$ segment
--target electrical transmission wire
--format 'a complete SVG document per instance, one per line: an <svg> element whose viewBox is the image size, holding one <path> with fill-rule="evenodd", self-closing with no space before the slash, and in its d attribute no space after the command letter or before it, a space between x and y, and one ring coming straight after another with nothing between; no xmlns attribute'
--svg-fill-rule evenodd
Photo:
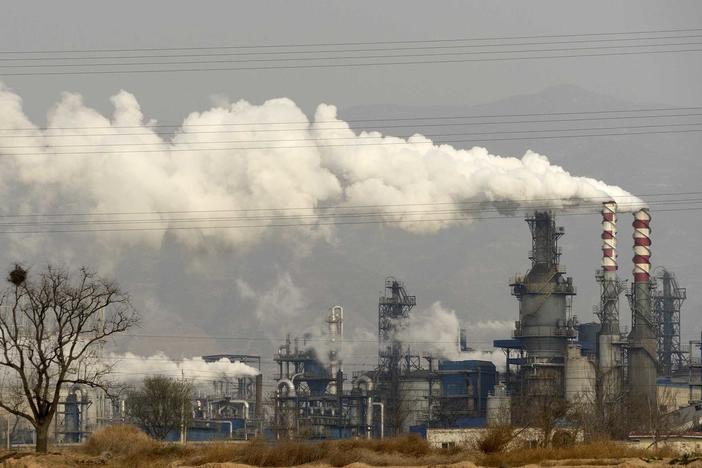
<svg viewBox="0 0 702 468"><path fill-rule="evenodd" d="M464 215L492 213L499 213L498 208L464 208L460 208L401 211L340 212L327 212L308 214L298 214L226 216L204 218L200 217L179 218L125 219L95 219L47 221L0 222L0 228L5 227L57 226L66 225L72 226L81 225L145 224L221 222L240 221L260 221L318 219L331 219L366 218L381 217L434 215ZM654 200L647 203L649 207L655 206L672 205L679 207L685 205L702 203L702 198L688 199L677 200ZM563 209L586 211L601 207L601 203L579 203L572 207ZM540 205L528 201L521 204L520 209L539 210L555 209L549 205ZM627 203L621 201L617 207L623 211L640 206L638 202ZM409 222L413 221L413 218L403 220ZM562 200L567 203L574 203L573 201ZM507 203L517 203L509 201Z"/></svg>
<svg viewBox="0 0 702 468"><path fill-rule="evenodd" d="M447 205L459 207L478 205L479 206L485 203L500 203L500 200L458 200L445 202L401 203L387 204L343 205L326 205L298 207L260 207L229 209L215 209L155 211L156 210L145 211L91 212L33 213L0 214L0 218L35 217L58 217L130 215L150 215L210 213L255 212L265 212L282 213L294 211L315 211L326 212L330 210L351 210L355 209L442 206ZM568 198L558 197L542 198L544 197L526 199L520 198L506 200L502 203L515 203L519 205L532 206L544 202L578 203L580 207L584 205L580 202L610 201L611 196L605 196L584 198L576 197ZM632 199L632 202L620 202L620 204L634 203L642 197L649 199L653 198L677 196L702 195L702 191L687 191L683 192L666 192L646 193L638 195L623 195L617 198L622 199ZM682 199L676 200L664 199L662 200L652 200L648 203L657 203L665 201L690 201L690 199ZM545 207L551 205L541 205Z"/></svg>
<svg viewBox="0 0 702 468"><path fill-rule="evenodd" d="M134 74L155 74L183 72L243 71L282 70L307 69L322 69L391 66L406 65L441 64L452 64L478 62L491 62L578 58L586 58L612 56L624 56L639 55L702 52L702 48L691 48L674 50L658 50L577 54L529 56L471 58L455 59L395 61L377 62L335 63L313 64L253 66L249 67L211 67L189 68L174 68L170 69L160 68L120 70L94 70L90 69L77 71L35 71L2 73L0 76L10 77L15 76L72 76Z"/></svg>
<svg viewBox="0 0 702 468"><path fill-rule="evenodd" d="M366 41L323 43L250 44L246 45L226 45L183 47L159 47L137 48L52 49L36 50L8 50L0 51L0 54L18 54L61 53L102 52L164 51L220 49L285 48L303 47L372 45L395 44L431 43L445 43L499 40L515 40L543 38L616 36L646 34L662 34L686 32L701 32L702 28L680 28L678 29L640 30L632 31L617 31L586 33L575 33L540 35L514 36L498 36L459 38L447 38L416 40Z"/></svg>
<svg viewBox="0 0 702 468"><path fill-rule="evenodd" d="M190 130L189 126L183 127L179 133L173 131L163 132L150 131L150 126L141 127L145 132L133 133L87 133L19 134L0 133L0 137L35 139L81 137L81 138L111 136L120 137L162 135L169 136L182 136L218 134L232 134L241 133L254 134L276 132L289 132L319 130L347 130L348 126L328 127L318 127L315 122L311 122L307 127L289 128L266 128L210 130ZM574 119L553 119L483 122L453 122L431 123L418 123L399 125L375 125L373 130L391 128L476 126L493 125L551 123L555 122L560 123L587 121L673 118L702 116L702 113L690 113L690 114L656 115L578 118ZM695 125L702 124L702 122L678 122L672 126ZM547 132L551 129L532 129L528 131L538 131ZM552 131L579 130L583 129L555 129ZM220 126L227 126L227 124L213 124L212 127ZM653 126L670 126L671 124L650 125ZM610 129L614 127L599 127L596 129ZM515 129L515 131L501 133L521 133ZM617 128L633 128L631 125ZM265 123L251 125L263 126ZM419 132L415 131L411 134L404 138ZM51 142L50 146L57 146ZM44 131L55 130L53 128ZM382 135L386 136L398 136L394 135ZM177 143L188 143L179 141Z"/></svg>
<svg viewBox="0 0 702 468"><path fill-rule="evenodd" d="M40 57L0 57L0 63L8 61L30 61L91 60L116 59L172 58L209 57L264 55L285 55L351 52L377 52L419 50L482 48L516 46L543 45L573 44L609 42L617 41L624 42L647 40L657 40L680 39L702 38L700 34L685 35L622 38L572 40L562 41L504 43L492 44L431 45L408 47L381 47L357 49L344 49L321 50L316 49L272 51L268 50L261 52L230 52L173 54L129 55L70 56ZM676 45L671 43L653 44L654 45ZM80 52L71 52L75 54Z"/></svg>
<svg viewBox="0 0 702 468"><path fill-rule="evenodd" d="M485 119L513 117L527 117L606 114L618 113L667 112L701 110L702 106L693 106L691 107L667 107L628 109L614 109L542 112L536 113L496 114L468 115L440 116L386 117L369 118L322 120L310 121L306 120L284 121L250 122L233 122L188 124L180 123L146 125L122 125L55 127L28 127L0 128L1 132L28 131L108 129L139 129L172 128L226 127L237 126L265 126L304 124L301 130L308 129L310 124L339 123L386 122L434 120L475 119ZM544 122L571 120L599 120L633 118L683 117L701 115L696 113L694 114L668 115L634 116L598 117L578 119L533 120L514 122L489 122L490 124ZM127 133L117 133L114 135L130 135ZM386 126L375 125L376 127L387 128ZM256 129L244 131L261 131ZM291 129L283 129L280 131L287 131ZM322 129L330 129L328 126ZM75 134L81 136L85 134Z"/></svg>
<svg viewBox="0 0 702 468"><path fill-rule="evenodd" d="M400 53L376 55L339 55L327 57L307 56L309 57L267 58L224 59L161 61L117 62L71 63L47 64L0 64L0 69L19 69L91 67L104 67L127 66L201 65L273 62L273 63L290 62L303 62L318 61L395 59L456 56L457 57L484 55L538 53L563 52L575 52L597 50L631 49L653 47L701 46L702 42L679 42L675 43L609 45L581 47L568 47L533 49L474 51L460 52L456 51L417 53L406 54ZM656 52L656 49L636 51L640 53ZM679 52L696 50L680 50L675 49L662 52Z"/></svg>
<svg viewBox="0 0 702 468"><path fill-rule="evenodd" d="M343 137L324 137L240 140L187 141L167 142L148 142L144 143L138 142L114 143L85 143L40 145L52 148L72 148L89 147L93 148L131 146L168 146L173 144L184 145L231 144L272 143L282 142L286 143L305 142L320 142L344 140L384 140L388 138L394 138L409 139L413 134L401 135L354 135ZM688 127L702 124L702 122L691 122L687 123L658 124L644 125L633 125L602 127L555 129L502 130L498 130L483 132L461 132L426 134L421 135L425 137L431 138L484 135L515 134L549 133L562 132L583 132L587 131L655 128ZM16 149L36 149L37 145L17 145L13 146L0 146L0 151ZM194 151L206 151L212 148L199 148ZM702 128L697 130L702 131Z"/></svg>
<svg viewBox="0 0 702 468"><path fill-rule="evenodd" d="M217 148L171 148L134 150L100 151L74 151L58 152L54 151L34 152L25 152L6 154L0 154L0 157L37 156L46 156L115 155L186 152L192 153L222 151L262 150L295 149L329 148L338 147L374 147L405 145L405 146L438 145L464 143L477 144L485 142L563 139L642 135L676 134L699 133L702 129L686 129L684 130L657 130L634 132L597 133L583 134L561 135L543 135L527 137L474 138L470 139L451 139L439 141L412 141L368 143L326 144L279 146L241 146ZM510 133L528 133L524 132L507 132Z"/></svg>
<svg viewBox="0 0 702 468"><path fill-rule="evenodd" d="M471 222L475 220L488 220L512 218L516 216L506 216L465 217L417 219L410 220L384 219L380 220L344 221L314 222L304 223L264 224L200 226L169 226L147 227L128 227L81 229L16 230L0 230L0 234L48 234L71 233L126 232L168 231L173 230L220 230L225 229L229 230L238 229L306 227L313 227L339 225L350 225L397 224L410 224L434 222ZM702 211L702 208L674 208L657 210L656 213L669 212L681 212ZM561 213L560 216L591 216L592 212L585 213Z"/></svg>

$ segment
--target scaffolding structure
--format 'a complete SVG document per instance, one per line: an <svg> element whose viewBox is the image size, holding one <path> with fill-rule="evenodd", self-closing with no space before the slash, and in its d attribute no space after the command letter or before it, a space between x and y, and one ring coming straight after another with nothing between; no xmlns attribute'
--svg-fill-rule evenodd
<svg viewBox="0 0 702 468"><path fill-rule="evenodd" d="M702 332L699 340L691 340L689 343L688 376L689 374L689 400L690 402L702 400Z"/></svg>
<svg viewBox="0 0 702 468"><path fill-rule="evenodd" d="M653 294L657 346L658 368L659 375L670 377L677 373L685 371L687 367L686 362L686 354L681 345L680 320L680 313L682 305L686 298L686 288L680 288L674 274L663 268L661 272L656 278L657 286Z"/></svg>
<svg viewBox="0 0 702 468"><path fill-rule="evenodd" d="M385 281L385 294L379 298L378 307L378 366L375 379L379 382L378 389L382 394L388 416L385 420L387 428L386 433L392 435L400 431L401 421L400 413L403 412L402 391L403 381L411 372L421 370L421 356L411 354L410 346L403 342L402 333L408 329L410 311L416 306L416 297L408 294L403 283L390 276Z"/></svg>

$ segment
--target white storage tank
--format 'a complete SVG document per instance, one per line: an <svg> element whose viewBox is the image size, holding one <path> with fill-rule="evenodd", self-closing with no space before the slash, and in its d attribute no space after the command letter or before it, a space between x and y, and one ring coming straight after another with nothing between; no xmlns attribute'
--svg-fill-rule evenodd
<svg viewBox="0 0 702 468"><path fill-rule="evenodd" d="M565 394L566 400L570 403L590 403L595 401L595 394L596 376L595 363L588 358L582 355L581 346L573 343L568 345L565 367Z"/></svg>
<svg viewBox="0 0 702 468"><path fill-rule="evenodd" d="M499 384L494 387L494 393L489 395L488 395L486 407L486 421L488 426L507 425L511 425L511 401L504 384Z"/></svg>

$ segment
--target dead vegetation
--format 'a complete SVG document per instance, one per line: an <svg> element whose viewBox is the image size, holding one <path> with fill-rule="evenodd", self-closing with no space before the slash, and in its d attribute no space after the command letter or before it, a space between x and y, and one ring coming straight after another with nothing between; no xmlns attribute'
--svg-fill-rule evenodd
<svg viewBox="0 0 702 468"><path fill-rule="evenodd" d="M282 441L273 443L260 439L244 442L192 443L185 446L153 440L134 426L115 425L96 432L82 447L42 456L30 455L7 466L74 466L149 467L203 466L214 467L218 463L231 463L255 466L290 466L307 464L318 466L345 466L356 463L374 466L430 466L460 464L464 466L476 465L491 466L522 466L528 464L538 464L545 466L618 464L628 459L635 459L640 463L651 460L669 459L676 455L668 450L644 450L609 441L578 444L561 448L518 448L504 444L509 434L505 431L491 431L473 447L454 447L450 449L432 449L425 440L414 436L406 436L381 440L360 439L318 442L300 441ZM25 465L30 457L32 464ZM481 444L483 451L476 449Z"/></svg>
<svg viewBox="0 0 702 468"><path fill-rule="evenodd" d="M622 443L611 441L599 441L595 442L575 444L571 446L559 448L524 448L487 454L479 459L479 464L487 466L520 466L537 463L549 465L543 461L553 461L552 465L582 465L617 464L626 459L659 459L674 456L672 450L665 448L647 450L626 445Z"/></svg>
<svg viewBox="0 0 702 468"><path fill-rule="evenodd" d="M508 444L515 438L515 431L511 426L503 425L499 425L497 426L489 427L481 438L477 442L477 449L486 454L490 454L503 451L507 448Z"/></svg>

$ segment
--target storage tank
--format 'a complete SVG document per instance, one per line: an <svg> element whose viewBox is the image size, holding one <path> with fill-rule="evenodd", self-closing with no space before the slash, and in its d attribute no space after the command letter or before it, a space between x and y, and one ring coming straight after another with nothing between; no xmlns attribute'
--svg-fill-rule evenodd
<svg viewBox="0 0 702 468"><path fill-rule="evenodd" d="M595 400L596 377L595 364L592 360L582 355L582 350L580 345L572 343L567 346L567 356L565 366L565 393L566 401L571 403L594 402Z"/></svg>
<svg viewBox="0 0 702 468"><path fill-rule="evenodd" d="M507 425L511 425L511 399L507 392L506 386L502 384L499 384L494 387L494 392L487 397L487 411L486 417L488 426Z"/></svg>

